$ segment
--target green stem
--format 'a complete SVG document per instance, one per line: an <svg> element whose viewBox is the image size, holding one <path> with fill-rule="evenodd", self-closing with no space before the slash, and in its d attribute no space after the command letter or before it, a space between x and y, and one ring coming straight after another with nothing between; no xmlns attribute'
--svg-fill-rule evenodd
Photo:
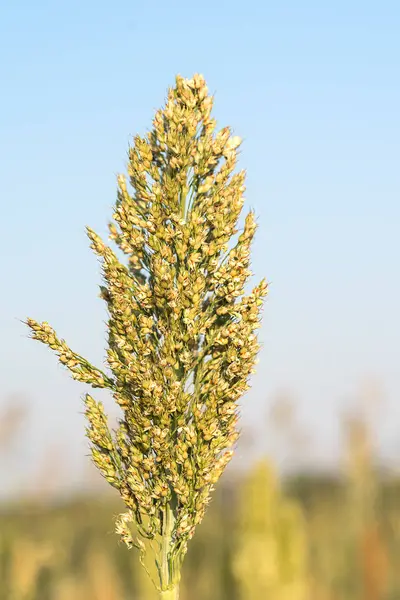
<svg viewBox="0 0 400 600"><path fill-rule="evenodd" d="M170 562L169 557L171 540L172 538L173 520L173 516L172 511L168 503L164 510L163 521L162 541L161 550L161 567L162 587L168 587L170 583Z"/></svg>
<svg viewBox="0 0 400 600"><path fill-rule="evenodd" d="M179 577L180 573L176 569L176 557L173 556L171 545L174 526L174 514L170 504L167 504L164 508L162 534L160 564L160 579L161 587L160 596L161 600L178 600L179 594Z"/></svg>
<svg viewBox="0 0 400 600"><path fill-rule="evenodd" d="M176 584L173 588L166 590L161 591L160 594L160 600L179 600L179 584Z"/></svg>

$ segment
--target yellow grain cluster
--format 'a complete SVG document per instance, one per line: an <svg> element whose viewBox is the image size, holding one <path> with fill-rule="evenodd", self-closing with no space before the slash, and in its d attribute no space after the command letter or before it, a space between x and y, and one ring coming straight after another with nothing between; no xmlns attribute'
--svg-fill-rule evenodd
<svg viewBox="0 0 400 600"><path fill-rule="evenodd" d="M260 311L267 287L264 280L247 295L243 291L250 274L250 247L256 228L254 215L251 211L245 219L243 231L237 231L243 202L245 171L235 172L239 140L227 127L216 133L216 122L211 116L213 101L202 76L196 74L192 79L176 78L176 87L169 90L166 106L156 113L151 131L143 137L137 135L129 152L128 177L118 176L118 196L109 235L126 257L124 264L91 228L87 229L92 249L101 259L104 279L101 294L107 304L109 315L108 327L107 374L71 350L47 323L27 319L34 338L50 346L76 379L93 387L110 389L124 414L115 435L110 432L102 405L87 394L86 407L93 460L108 482L119 490L128 510L117 521L117 529L129 547L136 544L144 554L146 540L154 541L161 589L166 590L177 582L187 542L202 519L211 491L232 455L232 447L237 437L237 401L247 389L259 347L255 331L259 325ZM136 521L140 536L134 539L129 525Z"/></svg>

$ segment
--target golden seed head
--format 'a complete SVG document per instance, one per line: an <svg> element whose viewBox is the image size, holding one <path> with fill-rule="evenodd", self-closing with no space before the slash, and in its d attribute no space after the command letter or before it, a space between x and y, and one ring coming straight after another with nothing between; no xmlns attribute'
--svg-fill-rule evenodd
<svg viewBox="0 0 400 600"><path fill-rule="evenodd" d="M46 322L27 321L33 337L52 348L75 379L95 387L110 389L124 414L115 435L109 430L103 406L89 395L84 399L93 461L110 484L118 489L128 509L118 520L117 531L129 546L136 545L128 526L133 519L139 523L144 537L159 534L167 504L175 497L172 549L184 548L204 514L212 489L232 456L232 447L237 437L237 401L247 389L259 347L255 333L260 321L260 313L267 286L264 280L248 295L243 294L250 273L250 248L256 229L255 215L250 211L236 243L232 244L244 202L245 172L234 173L240 138L226 128L215 134L215 120L210 118L212 100L203 77L197 73L191 80L177 75L175 88L169 90L166 106L155 114L151 131L144 137L136 136L129 151L128 178L119 174L117 197L109 236L127 259L125 265L90 227L87 232L93 250L101 260L104 283L100 296L106 301L109 315L108 326L107 374L70 349Z"/></svg>

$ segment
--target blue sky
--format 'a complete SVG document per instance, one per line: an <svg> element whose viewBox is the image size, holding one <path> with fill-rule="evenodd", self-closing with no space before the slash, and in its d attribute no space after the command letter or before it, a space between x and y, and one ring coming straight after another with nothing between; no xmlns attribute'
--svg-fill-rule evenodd
<svg viewBox="0 0 400 600"><path fill-rule="evenodd" d="M257 375L244 409L244 422L263 422L266 408L280 389L293 391L301 421L315 434L315 456L330 458L339 447L337 412L348 405L365 378L377 380L383 389L384 405L379 434L387 452L400 452L400 430L398 344L400 337L399 228L400 152L400 4L396 2L297 2L131 2L22 0L0 7L0 195L2 223L0 242L3 287L0 302L2 403L13 393L25 394L33 415L26 443L32 464L40 460L46 443L67 448L71 461L78 461L85 448L80 398L85 388L70 380L46 349L27 339L21 320L27 316L48 320L74 349L101 363L104 345L104 307L97 297L98 267L83 232L86 223L104 235L115 197L115 174L124 169L129 138L148 129L155 110L162 105L177 72L187 77L202 72L215 96L215 115L220 126L231 125L244 139L240 163L248 172L247 202L258 214L259 230L254 250L254 271L258 278L266 274L271 284L261 336L264 345Z"/></svg>

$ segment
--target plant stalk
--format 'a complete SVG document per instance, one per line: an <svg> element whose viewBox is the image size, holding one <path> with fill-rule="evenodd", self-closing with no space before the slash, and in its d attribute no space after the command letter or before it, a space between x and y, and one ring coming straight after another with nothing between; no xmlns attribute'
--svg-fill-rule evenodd
<svg viewBox="0 0 400 600"><path fill-rule="evenodd" d="M178 600L179 596L179 577L180 573L176 571L176 567L174 557L171 552L172 533L174 526L174 517L173 512L169 504L167 504L164 513L161 552L161 587L160 596L161 600Z"/></svg>
<svg viewBox="0 0 400 600"><path fill-rule="evenodd" d="M179 600L179 584L176 584L173 588L166 590L161 591L160 594L160 599L163 600Z"/></svg>

